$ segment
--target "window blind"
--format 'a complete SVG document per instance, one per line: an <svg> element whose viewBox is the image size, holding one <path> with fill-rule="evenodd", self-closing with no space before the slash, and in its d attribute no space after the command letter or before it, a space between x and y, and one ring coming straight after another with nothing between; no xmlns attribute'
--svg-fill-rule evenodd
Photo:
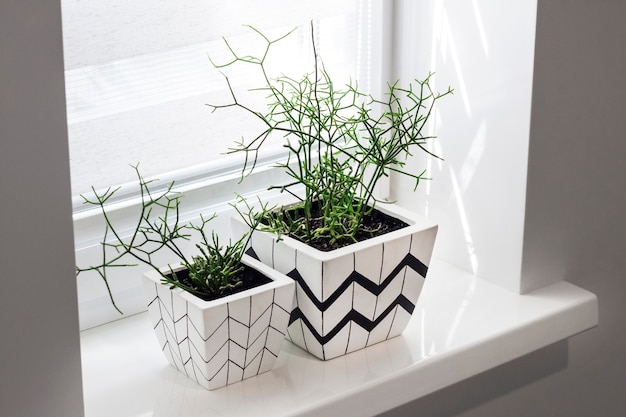
<svg viewBox="0 0 626 417"><path fill-rule="evenodd" d="M91 185L99 189L132 181L135 173L127 165L140 163L144 176L159 176L174 172L190 175L220 175L228 166L236 168L239 160L235 156L225 157L224 153L233 141L254 133L255 124L238 112L212 112L205 104L228 100L228 91L222 74L212 67L207 55L217 62L229 61L222 35L245 53L260 54L263 50L257 35L243 25L248 24L256 27L271 38L278 37L297 26L296 32L277 45L270 58L275 75L285 74L296 77L312 69L309 22L314 20L316 31L316 47L329 71L338 80L356 79L363 89L370 84L368 69L371 61L371 29L376 17L371 15L371 0L319 1L291 1L285 0L259 1L135 0L62 0L68 125L73 195L89 192ZM258 84L251 84L250 68L236 69L228 74L239 94ZM263 102L252 102L253 107L263 106Z"/></svg>

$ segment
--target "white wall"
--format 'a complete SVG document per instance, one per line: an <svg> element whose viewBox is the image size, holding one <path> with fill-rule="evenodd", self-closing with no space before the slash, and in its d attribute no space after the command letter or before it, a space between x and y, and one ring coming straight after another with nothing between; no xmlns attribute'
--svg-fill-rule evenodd
<svg viewBox="0 0 626 417"><path fill-rule="evenodd" d="M394 60L396 76L405 82L435 72L434 81L437 91L445 91L448 85L454 88L454 95L443 99L435 116L437 141L433 142L435 152L444 158L445 162L433 161L430 166L422 157L411 160L416 171L427 168L432 181L422 183L415 194L404 191L393 196L403 205L438 221L440 228L435 256L516 292L521 290L521 266L528 143L530 121L536 1L518 0L508 1L490 0L455 1L451 0L395 1L396 26ZM412 185L396 177L396 189L406 190Z"/></svg>
<svg viewBox="0 0 626 417"><path fill-rule="evenodd" d="M563 417L622 417L626 408L624 385L626 372L626 255L626 176L624 169L626 118L626 26L622 23L626 12L626 3L620 0L591 1L583 0L539 0L538 7L527 195L522 272L527 290L540 283L565 279L593 292L599 297L600 326L568 340L569 349L561 354L535 357L511 365L504 370L494 371L453 387L440 396L412 403L390 412L388 416L463 417ZM528 368L552 370L551 376L542 375L530 380L523 377ZM553 364L560 360L565 353L566 364L560 369Z"/></svg>
<svg viewBox="0 0 626 417"><path fill-rule="evenodd" d="M0 254L1 273L0 308L0 417L70 417L83 415L83 407L74 261L64 90L60 3L8 0L0 3L0 196L0 235L2 239Z"/></svg>

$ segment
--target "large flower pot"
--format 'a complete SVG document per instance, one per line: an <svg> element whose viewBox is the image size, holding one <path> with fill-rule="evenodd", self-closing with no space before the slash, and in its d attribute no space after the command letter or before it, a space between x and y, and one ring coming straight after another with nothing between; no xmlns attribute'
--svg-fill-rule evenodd
<svg viewBox="0 0 626 417"><path fill-rule="evenodd" d="M242 262L269 277L272 282L212 301L205 301L185 291L161 284L161 277L155 270L144 274L144 286L148 302L148 309L155 332L161 348L170 364L205 388L212 390L256 375L271 370L282 346L293 304L294 290L293 280L244 254Z"/></svg>
<svg viewBox="0 0 626 417"><path fill-rule="evenodd" d="M294 308L289 319L288 338L294 343L322 360L327 360L397 336L403 332L413 312L427 273L436 237L438 226L419 219L411 213L394 205L378 204L377 209L406 222L409 226L399 230L329 252L322 252L287 236L282 236L280 241L274 234L256 231L251 241L251 255L296 281L296 294ZM243 230L246 226L240 223L236 226Z"/></svg>

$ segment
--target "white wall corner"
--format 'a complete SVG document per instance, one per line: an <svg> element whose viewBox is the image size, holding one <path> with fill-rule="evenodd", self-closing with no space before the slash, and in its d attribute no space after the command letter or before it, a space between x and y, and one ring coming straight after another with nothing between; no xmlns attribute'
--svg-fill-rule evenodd
<svg viewBox="0 0 626 417"><path fill-rule="evenodd" d="M415 2L400 0L395 3L396 22L394 67L396 76L405 82L434 72L433 85L440 92L451 86L455 95L444 98L436 110L428 133L436 134L440 138L432 142L432 148L444 161L415 157L407 164L417 172L426 169L432 180L423 182L416 193L409 192L413 184L397 175L393 180L393 196L401 204L437 221L440 225L440 233L434 256L515 292L521 289L521 266L534 52L536 1L517 1L504 3L493 0L476 0L469 2L445 2L441 1Z"/></svg>

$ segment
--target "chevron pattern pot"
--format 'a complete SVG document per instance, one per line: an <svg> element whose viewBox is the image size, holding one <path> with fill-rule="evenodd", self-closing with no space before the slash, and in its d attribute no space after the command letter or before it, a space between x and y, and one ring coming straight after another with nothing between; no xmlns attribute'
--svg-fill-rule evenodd
<svg viewBox="0 0 626 417"><path fill-rule="evenodd" d="M144 274L144 287L148 302L148 309L155 332L161 348L170 364L205 388L210 390L234 383L272 369L284 341L294 297L294 281L245 254L242 262L269 277L272 282L213 301L204 301L180 289L170 289L168 285L160 284L161 277L155 270Z"/></svg>
<svg viewBox="0 0 626 417"><path fill-rule="evenodd" d="M288 338L294 343L323 361L343 355L399 335L404 331L414 309L428 270L437 232L438 226L418 219L411 213L396 206L379 204L377 209L406 222L409 226L399 230L329 252L323 252L283 235L279 242L274 234L256 231L251 242L251 255L296 281L296 296L288 327Z"/></svg>

